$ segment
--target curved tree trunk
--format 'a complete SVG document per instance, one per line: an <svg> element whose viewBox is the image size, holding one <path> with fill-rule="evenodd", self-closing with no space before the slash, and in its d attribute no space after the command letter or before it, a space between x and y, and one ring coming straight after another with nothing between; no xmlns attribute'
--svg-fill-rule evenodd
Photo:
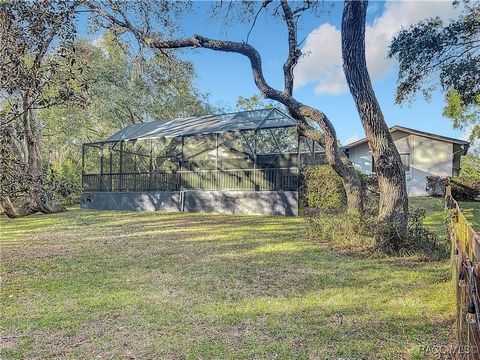
<svg viewBox="0 0 480 360"><path fill-rule="evenodd" d="M405 173L398 150L395 145L374 92L367 69L365 53L365 22L367 1L353 1L345 1L342 22L342 52L344 72L352 95L355 101L365 131L375 164L379 185L380 198L378 218L380 224L378 233L376 237L379 244L387 250L397 251L407 235L408 202Z"/></svg>
<svg viewBox="0 0 480 360"><path fill-rule="evenodd" d="M333 126L325 114L315 109L302 105L299 110L304 117L308 117L318 123L324 133L322 135L304 125L304 122L300 122L300 132L305 136L320 144L324 148L326 161L340 177L347 196L347 212L350 214L363 215L364 209L364 194L360 178L353 166L343 151L338 148L336 134Z"/></svg>
<svg viewBox="0 0 480 360"><path fill-rule="evenodd" d="M10 198L7 196L0 196L0 209L4 209L3 210L7 217L12 218L16 218L20 216L15 209L11 202Z"/></svg>
<svg viewBox="0 0 480 360"><path fill-rule="evenodd" d="M197 47L209 49L216 51L241 54L249 59L255 84L265 97L285 105L299 122L299 127L305 130L304 135L313 138L318 138L318 134L306 124L305 118L309 118L318 123L324 134L325 140L319 143L325 148L327 161L341 177L347 194L349 212L363 213L363 201L361 184L358 175L344 154L338 148L334 127L323 112L303 104L293 97L291 91L293 84L293 69L297 60L301 53L297 51L296 37L292 29L296 26L291 14L289 16L285 1L281 1L285 12L285 19L289 28L289 57L284 65L285 85L286 91L280 91L271 87L264 78L261 57L257 50L248 43L213 39L198 35L189 38L166 40L158 36L143 32L124 19L118 18L92 3L86 4L90 9L120 27L130 31L147 46L153 49L174 49L192 47ZM264 6L269 3L264 1Z"/></svg>
<svg viewBox="0 0 480 360"><path fill-rule="evenodd" d="M359 175L355 170L344 152L339 149L335 129L325 114L304 108L308 117L316 121L322 129L323 134L321 134L309 126L304 115L299 114L294 108L287 107L289 115L298 121L298 129L300 134L316 142L324 148L327 162L341 178L347 199L347 212L350 214L357 214L362 215L364 210L363 191ZM284 78L284 94L293 98L294 76L294 70L302 53L298 43L297 34L297 25L295 16L287 0L281 0L281 6L283 11L285 23L288 31L288 47L289 51L288 56L283 66ZM268 4L264 2L264 7Z"/></svg>
<svg viewBox="0 0 480 360"><path fill-rule="evenodd" d="M28 185L28 201L20 207L19 212L21 216L29 215L38 212L49 214L66 211L66 208L52 199L50 193L44 188L45 178L44 180L42 161L42 146L40 130L40 121L30 108L22 117L23 127L23 133L25 138L27 153L26 157L29 174L32 180Z"/></svg>

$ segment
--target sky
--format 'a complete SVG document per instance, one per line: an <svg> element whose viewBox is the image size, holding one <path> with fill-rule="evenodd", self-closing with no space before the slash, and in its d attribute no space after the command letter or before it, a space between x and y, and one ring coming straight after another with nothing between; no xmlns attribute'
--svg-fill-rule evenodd
<svg viewBox="0 0 480 360"><path fill-rule="evenodd" d="M452 128L452 122L442 116L444 102L443 95L438 91L434 92L429 102L419 95L412 104L400 105L394 103L398 70L398 62L387 57L388 47L392 38L402 27L406 27L430 16L439 16L446 21L460 12L453 8L451 1L422 1L404 0L383 2L370 0L367 12L366 45L367 64L376 94L388 125L400 125L452 137L466 139L468 134ZM295 83L294 96L302 102L325 112L336 128L338 138L344 145L365 136L354 102L348 90L341 65L341 48L340 31L343 1L326 2L325 11L318 15L309 14L301 18L298 28L298 38L304 40L301 47L304 55L300 60L295 70ZM179 56L194 63L197 76L195 83L200 90L210 94L209 98L212 104L234 109L239 96L248 97L260 93L254 84L249 61L241 55L216 52L206 49L184 49ZM257 49L262 57L264 74L268 83L279 90L283 88L283 64L287 56L287 32L285 23L265 13L260 14L249 37L249 43ZM194 3L194 12L183 16L181 27L185 36L197 34L218 39L245 41L251 24L242 22L233 17L227 26L221 18L210 16L212 2L198 1Z"/></svg>

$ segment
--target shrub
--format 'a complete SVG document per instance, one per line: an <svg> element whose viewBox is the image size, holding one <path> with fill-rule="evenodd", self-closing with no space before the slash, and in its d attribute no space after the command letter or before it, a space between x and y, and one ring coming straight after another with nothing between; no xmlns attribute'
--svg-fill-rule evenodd
<svg viewBox="0 0 480 360"><path fill-rule="evenodd" d="M480 195L480 179L473 177L460 176L462 177L451 177L450 183L452 191L452 195L456 200L463 201L475 201L479 199Z"/></svg>
<svg viewBox="0 0 480 360"><path fill-rule="evenodd" d="M449 247L450 243L448 237L446 223L444 229L444 236L439 237L425 226L424 222L426 210L422 208L410 208L409 211L408 226L408 230L406 242L400 251L400 254L409 255L417 254L426 258L441 259L448 258L449 254Z"/></svg>
<svg viewBox="0 0 480 360"><path fill-rule="evenodd" d="M445 189L446 187L449 183L449 178L447 177L433 176L427 176L426 179L426 190L430 197L431 196L443 196L445 193Z"/></svg>
<svg viewBox="0 0 480 360"><path fill-rule="evenodd" d="M479 179L480 179L480 159L477 155L471 154L467 154L466 156L462 156L461 161L461 169L460 176L473 177Z"/></svg>
<svg viewBox="0 0 480 360"><path fill-rule="evenodd" d="M335 172L330 165L320 165L322 166L310 167L302 171L300 191L300 198L301 210L304 212L310 212L315 211L326 214L345 212L347 203L346 197L341 178Z"/></svg>
<svg viewBox="0 0 480 360"><path fill-rule="evenodd" d="M82 189L81 184L81 166L71 159L68 159L64 161L52 164L49 179L52 185L54 191L54 195L58 198L59 201L63 202L67 205L72 205L79 202Z"/></svg>

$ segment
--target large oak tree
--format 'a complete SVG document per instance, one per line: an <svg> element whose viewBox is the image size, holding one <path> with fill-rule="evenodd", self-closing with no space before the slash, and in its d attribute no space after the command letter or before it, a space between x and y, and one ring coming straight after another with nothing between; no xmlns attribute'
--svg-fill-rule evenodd
<svg viewBox="0 0 480 360"><path fill-rule="evenodd" d="M355 0L345 1L342 24L342 52L344 72L364 128L375 164L380 194L378 219L380 225L375 236L380 246L390 251L398 251L407 234L408 208L408 200L406 188L406 177L398 150L395 145L374 92L366 64L365 47L365 28L367 1Z"/></svg>

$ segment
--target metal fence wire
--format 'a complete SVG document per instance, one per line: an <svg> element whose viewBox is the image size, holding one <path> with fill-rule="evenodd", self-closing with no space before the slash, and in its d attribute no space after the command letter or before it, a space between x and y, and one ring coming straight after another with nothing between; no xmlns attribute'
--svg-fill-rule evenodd
<svg viewBox="0 0 480 360"><path fill-rule="evenodd" d="M460 208L456 200L452 197L450 187L447 187L445 197L445 205L446 209L450 214L448 222L449 231L452 243L452 256L453 278L455 286L456 300L456 318L455 322L456 326L457 342L458 346L454 347L450 358L455 359L480 359L480 299L479 295L480 273L480 235L474 230L465 217Z"/></svg>

